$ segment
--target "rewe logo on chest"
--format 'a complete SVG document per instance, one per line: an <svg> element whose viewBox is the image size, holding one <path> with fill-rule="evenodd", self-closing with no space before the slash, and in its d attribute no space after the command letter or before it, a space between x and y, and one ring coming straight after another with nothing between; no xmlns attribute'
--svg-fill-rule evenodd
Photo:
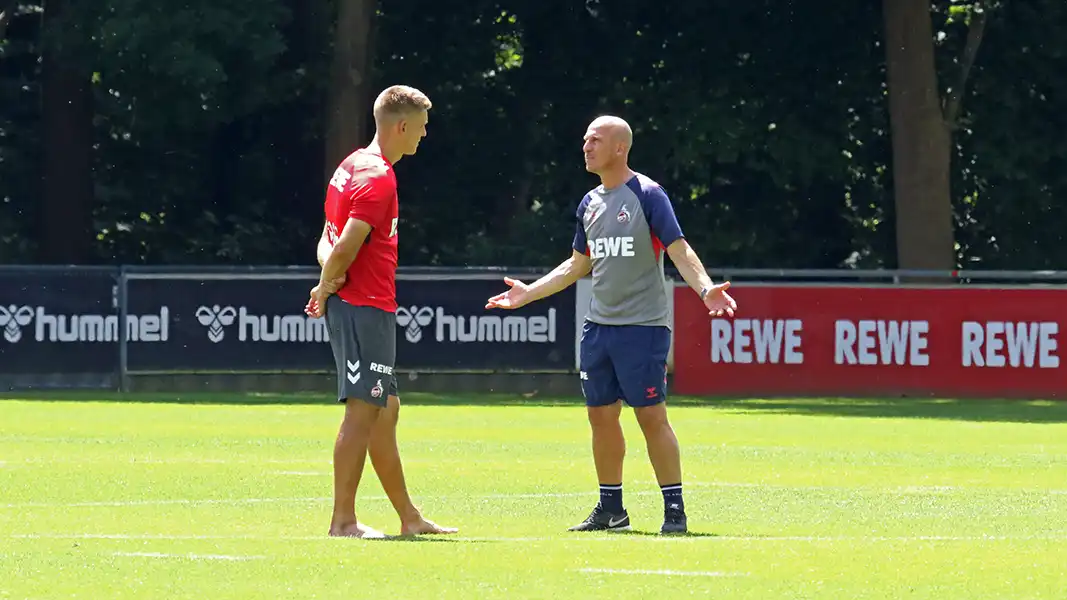
<svg viewBox="0 0 1067 600"><path fill-rule="evenodd" d="M634 247L634 236L615 236L592 239L590 243L590 258L631 257L635 256Z"/></svg>

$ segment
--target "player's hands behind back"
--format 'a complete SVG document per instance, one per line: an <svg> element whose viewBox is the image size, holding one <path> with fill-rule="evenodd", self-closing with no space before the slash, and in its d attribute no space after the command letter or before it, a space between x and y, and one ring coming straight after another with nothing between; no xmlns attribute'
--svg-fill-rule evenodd
<svg viewBox="0 0 1067 600"><path fill-rule="evenodd" d="M327 295L331 295L336 293L343 286L346 281L346 274L339 277L330 281L325 284L324 290Z"/></svg>
<svg viewBox="0 0 1067 600"><path fill-rule="evenodd" d="M345 275L322 284L318 285L311 289L308 302L305 308L305 313L312 318L320 318L325 315L326 307L326 302L329 296L333 294L342 287L346 279Z"/></svg>
<svg viewBox="0 0 1067 600"><path fill-rule="evenodd" d="M718 317L725 315L733 317L737 307L737 303L726 291L730 286L730 282L724 282L724 283L712 286L704 297L704 303L709 312L710 316Z"/></svg>
<svg viewBox="0 0 1067 600"><path fill-rule="evenodd" d="M529 302L528 291L528 286L519 280L505 277L504 282L511 288L507 291L492 297L487 302L485 309L499 308L508 309L516 309L528 303Z"/></svg>

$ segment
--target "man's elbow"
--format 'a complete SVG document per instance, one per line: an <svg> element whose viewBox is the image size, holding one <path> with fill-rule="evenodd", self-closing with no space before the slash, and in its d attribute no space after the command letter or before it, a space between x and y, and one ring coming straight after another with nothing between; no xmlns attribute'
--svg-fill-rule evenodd
<svg viewBox="0 0 1067 600"><path fill-rule="evenodd" d="M361 245L352 243L347 243L343 240L339 240L334 246L329 256L345 264L350 264L355 258Z"/></svg>
<svg viewBox="0 0 1067 600"><path fill-rule="evenodd" d="M672 261L676 263L684 258L687 254L689 250L689 246L685 238L679 238L667 246L666 250Z"/></svg>
<svg viewBox="0 0 1067 600"><path fill-rule="evenodd" d="M569 261L568 273L576 280L586 276L592 271L592 264L590 259L586 254L574 251Z"/></svg>

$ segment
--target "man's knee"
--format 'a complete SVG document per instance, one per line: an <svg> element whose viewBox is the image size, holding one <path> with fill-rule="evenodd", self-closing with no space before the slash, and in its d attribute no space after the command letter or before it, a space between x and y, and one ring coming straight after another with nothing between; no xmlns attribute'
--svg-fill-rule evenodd
<svg viewBox="0 0 1067 600"><path fill-rule="evenodd" d="M647 433L669 428L670 426L667 414L665 403L661 402L650 406L635 408L635 417L643 431Z"/></svg>
<svg viewBox="0 0 1067 600"><path fill-rule="evenodd" d="M381 413L380 420L383 421L388 421L395 424L399 420L400 401L398 396L394 395L390 395L387 399L387 402Z"/></svg>
<svg viewBox="0 0 1067 600"><path fill-rule="evenodd" d="M592 427L598 427L613 426L618 423L621 413L621 401L616 401L615 403L601 406L589 406L587 409L589 422Z"/></svg>

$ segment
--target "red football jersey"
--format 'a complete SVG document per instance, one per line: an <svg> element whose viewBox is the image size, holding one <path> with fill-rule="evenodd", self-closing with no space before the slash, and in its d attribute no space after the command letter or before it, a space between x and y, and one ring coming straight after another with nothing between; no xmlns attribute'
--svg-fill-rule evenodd
<svg viewBox="0 0 1067 600"><path fill-rule="evenodd" d="M328 238L331 245L336 243L349 218L359 219L373 227L347 271L347 282L337 293L340 298L353 305L370 306L394 313L397 307L395 281L398 262L398 240L397 235L398 213L397 183L392 166L382 155L361 148L348 156L339 166L333 175L327 190L325 205Z"/></svg>

